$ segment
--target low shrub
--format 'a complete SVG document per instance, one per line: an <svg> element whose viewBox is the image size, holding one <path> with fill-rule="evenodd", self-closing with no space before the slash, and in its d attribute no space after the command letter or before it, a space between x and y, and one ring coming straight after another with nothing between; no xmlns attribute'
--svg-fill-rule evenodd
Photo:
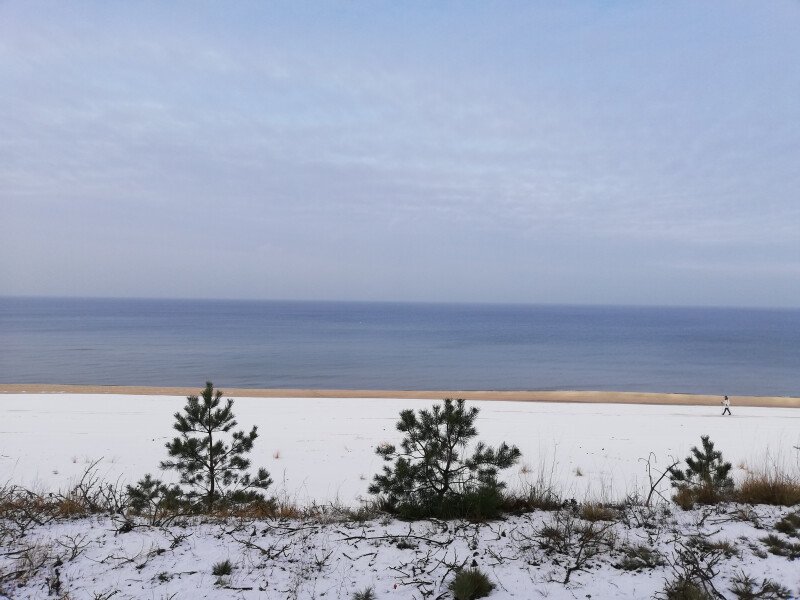
<svg viewBox="0 0 800 600"><path fill-rule="evenodd" d="M742 572L735 574L732 580L733 584L731 591L738 600L787 600L791 598L792 594L790 590L770 579L762 579L760 584L753 578Z"/></svg>
<svg viewBox="0 0 800 600"><path fill-rule="evenodd" d="M800 537L800 512L795 512L787 515L777 522L774 528L778 531L792 537Z"/></svg>
<svg viewBox="0 0 800 600"><path fill-rule="evenodd" d="M604 550L613 548L616 542L612 523L590 522L582 522L571 510L563 510L556 513L533 534L532 539L547 556L558 554L567 560L556 558L553 562L564 568L564 575L563 584L568 584L573 574L578 572L585 571L590 567L591 560Z"/></svg>
<svg viewBox="0 0 800 600"><path fill-rule="evenodd" d="M705 546L708 550L719 550L725 557L727 559L740 556L740 551L734 543L727 540L720 540L714 541L704 540Z"/></svg>
<svg viewBox="0 0 800 600"><path fill-rule="evenodd" d="M664 565L665 561L659 552L646 545L641 544L634 546L626 546L623 550L623 558L614 566L619 569L623 570L632 571L644 569L652 569Z"/></svg>
<svg viewBox="0 0 800 600"><path fill-rule="evenodd" d="M212 575L219 577L231 575L233 568L232 563L227 559L224 561L220 562L213 565L212 570Z"/></svg>
<svg viewBox="0 0 800 600"><path fill-rule="evenodd" d="M697 534L673 542L672 554L667 560L674 574L673 580L668 583L662 593L662 597L668 600L700 600L725 598L716 588L715 584L720 573L722 563L728 556L729 547L724 543L717 543L709 541L706 536Z"/></svg>
<svg viewBox="0 0 800 600"><path fill-rule="evenodd" d="M376 596L372 587L368 587L363 590L354 592L352 596L352 600L376 600Z"/></svg>
<svg viewBox="0 0 800 600"><path fill-rule="evenodd" d="M668 582L660 597L666 600L716 600L714 595L700 584L690 578L683 577L679 577L669 582Z"/></svg>
<svg viewBox="0 0 800 600"><path fill-rule="evenodd" d="M148 474L132 486L127 486L127 491L130 513L137 516L146 516L152 525L165 525L179 516L186 506L181 489L175 485L170 486Z"/></svg>
<svg viewBox="0 0 800 600"><path fill-rule="evenodd" d="M393 505L385 504L384 509L403 520L413 521L432 517L446 520L455 519L464 519L475 522L480 522L498 518L503 514L506 504L505 499L501 491L495 487L485 486L472 491L446 496L440 500L418 499L410 499Z"/></svg>
<svg viewBox="0 0 800 600"><path fill-rule="evenodd" d="M800 543L795 543L785 540L779 536L771 534L760 540L766 545L768 551L773 554L778 556L782 556L792 560L800 558Z"/></svg>
<svg viewBox="0 0 800 600"><path fill-rule="evenodd" d="M38 492L14 485L0 486L0 520L4 525L3 529L13 533L15 537L23 537L30 528L43 525L56 519L85 517L94 514L118 514L123 512L127 500L124 490L117 486L102 481L97 474L98 460L88 466L76 483L66 489L53 493ZM0 548L4 544L0 535Z"/></svg>
<svg viewBox="0 0 800 600"><path fill-rule="evenodd" d="M456 600L472 600L488 596L494 588L494 586L485 574L476 568L470 568L459 571L449 585L449 588Z"/></svg>

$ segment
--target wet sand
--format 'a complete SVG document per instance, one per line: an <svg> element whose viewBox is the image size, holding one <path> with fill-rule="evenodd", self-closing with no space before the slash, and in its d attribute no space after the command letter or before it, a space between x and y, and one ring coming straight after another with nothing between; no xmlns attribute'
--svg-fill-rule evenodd
<svg viewBox="0 0 800 600"><path fill-rule="evenodd" d="M497 401L599 403L708 406L721 404L722 395L677 394L661 393L590 391L485 391L463 390L382 390L326 389L247 389L222 387L226 396L235 397L278 398L353 398L426 399L463 398L467 400ZM0 394L102 394L184 396L197 394L202 390L198 387L99 386L85 385L32 384L0 384ZM789 397L729 396L733 406L800 408L800 397Z"/></svg>

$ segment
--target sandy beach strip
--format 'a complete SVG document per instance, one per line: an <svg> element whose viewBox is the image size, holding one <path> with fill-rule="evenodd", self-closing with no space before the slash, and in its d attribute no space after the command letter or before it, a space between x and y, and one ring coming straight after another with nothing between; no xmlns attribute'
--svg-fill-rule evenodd
<svg viewBox="0 0 800 600"><path fill-rule="evenodd" d="M720 405L722 395L593 391L510 391L440 390L382 390L336 389L255 389L222 387L226 396L264 398L318 398L423 399L462 398L468 400L494 401L595 403L674 405L688 405L701 406ZM0 394L108 394L131 395L185 396L199 393L201 387L166 387L44 384L0 384ZM800 408L800 397L729 396L733 406Z"/></svg>

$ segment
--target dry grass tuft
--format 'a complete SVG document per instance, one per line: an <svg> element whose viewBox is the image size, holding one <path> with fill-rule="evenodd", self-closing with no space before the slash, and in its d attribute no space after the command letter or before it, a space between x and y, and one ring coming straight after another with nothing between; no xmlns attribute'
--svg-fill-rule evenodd
<svg viewBox="0 0 800 600"><path fill-rule="evenodd" d="M619 517L619 512L612 508L604 506L598 503L587 503L582 506L580 512L580 517L585 520L590 522L605 521L616 521Z"/></svg>
<svg viewBox="0 0 800 600"><path fill-rule="evenodd" d="M125 503L124 492L121 487L102 482L96 475L97 460L89 466L76 484L65 491L50 493L32 491L20 486L10 485L0 486L0 518L7 527L11 527L23 536L29 528L43 525L55 519L64 518L74 518L103 513L110 514L120 514Z"/></svg>
<svg viewBox="0 0 800 600"><path fill-rule="evenodd" d="M723 490L717 489L710 485L702 485L694 487L690 486L685 486L678 488L672 498L677 505L684 510L691 510L697 505L714 505L732 499L728 490Z"/></svg>
<svg viewBox="0 0 800 600"><path fill-rule="evenodd" d="M531 485L522 493L508 493L504 494L502 504L502 511L514 514L530 512L537 510L549 511L558 510L562 507L563 502L560 494L556 492L553 488L536 485Z"/></svg>
<svg viewBox="0 0 800 600"><path fill-rule="evenodd" d="M754 504L762 504L784 506L793 506L800 503L800 480L774 469L768 471L764 470L756 473L749 473L738 487L735 493L735 499L741 503Z"/></svg>

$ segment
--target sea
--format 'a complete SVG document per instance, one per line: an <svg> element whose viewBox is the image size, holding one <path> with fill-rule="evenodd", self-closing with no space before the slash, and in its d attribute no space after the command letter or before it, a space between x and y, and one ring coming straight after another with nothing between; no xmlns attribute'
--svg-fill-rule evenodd
<svg viewBox="0 0 800 600"><path fill-rule="evenodd" d="M358 302L38 298L0 297L0 383L28 383L166 386L202 386L209 380L221 388L287 388L413 390L596 390L746 395L800 396L800 309L691 308L606 306L449 304Z"/></svg>

